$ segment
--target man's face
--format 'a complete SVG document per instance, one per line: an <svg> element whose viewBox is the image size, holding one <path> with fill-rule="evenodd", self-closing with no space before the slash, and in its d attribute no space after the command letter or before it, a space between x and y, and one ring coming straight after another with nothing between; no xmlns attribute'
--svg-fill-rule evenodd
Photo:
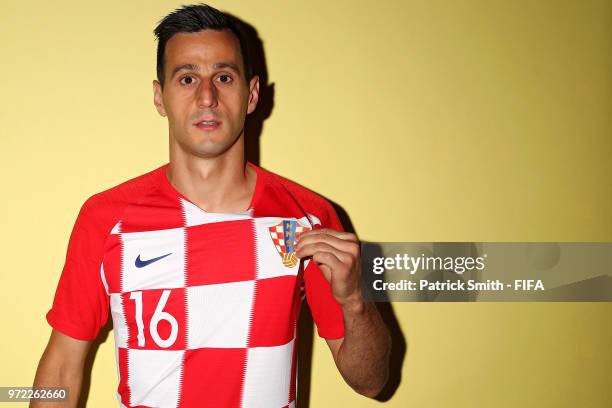
<svg viewBox="0 0 612 408"><path fill-rule="evenodd" d="M159 113L168 118L171 143L176 142L186 153L208 158L219 156L227 151L243 133L245 117L255 109L258 97L259 86L257 76L253 77L247 85L245 78L244 65L240 50L239 41L231 31L204 30L196 33L177 33L166 42L165 57L164 81L163 91L158 81L154 81L154 102Z"/></svg>

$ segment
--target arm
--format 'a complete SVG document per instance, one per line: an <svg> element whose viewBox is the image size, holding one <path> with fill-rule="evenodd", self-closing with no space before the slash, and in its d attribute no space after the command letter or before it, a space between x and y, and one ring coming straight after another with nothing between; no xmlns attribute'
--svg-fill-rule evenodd
<svg viewBox="0 0 612 408"><path fill-rule="evenodd" d="M30 408L45 408L76 407L79 398L81 385L83 377L83 370L86 356L93 341L76 340L54 329L51 334L48 344L39 362L34 381L34 387L64 387L68 388L69 401L64 403L50 402L30 402Z"/></svg>
<svg viewBox="0 0 612 408"><path fill-rule="evenodd" d="M388 380L391 337L374 304L362 301L360 278L359 244L357 238L354 234L327 229L319 229L302 233L296 248L299 258L311 256L313 261L317 263L326 279L330 283L333 295L342 308L345 332L342 339L326 339L334 358L335 363L346 382L358 393L372 398L378 395Z"/></svg>
<svg viewBox="0 0 612 408"><path fill-rule="evenodd" d="M389 373L389 361L391 345L391 337L374 304L367 302L362 302L353 306L343 306L343 315L345 323L345 337L338 339L326 339L328 345L334 358L335 363L344 379L354 390L363 395L372 398L376 397L381 391L388 379Z"/></svg>

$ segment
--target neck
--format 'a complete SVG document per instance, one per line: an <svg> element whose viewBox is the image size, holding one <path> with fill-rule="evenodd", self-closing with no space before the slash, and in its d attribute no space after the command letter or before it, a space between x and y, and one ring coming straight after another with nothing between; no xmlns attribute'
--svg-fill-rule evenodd
<svg viewBox="0 0 612 408"><path fill-rule="evenodd" d="M201 157L187 152L170 137L170 161L166 173L168 180L173 187L201 209L208 212L228 213L243 212L247 210L254 193L256 181L256 172L252 167L247 165L244 156L244 145L242 135L229 150L220 155L213 157Z"/></svg>

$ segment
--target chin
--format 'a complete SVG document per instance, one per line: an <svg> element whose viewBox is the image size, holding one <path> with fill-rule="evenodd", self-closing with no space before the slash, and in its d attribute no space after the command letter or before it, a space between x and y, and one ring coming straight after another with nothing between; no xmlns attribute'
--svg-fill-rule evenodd
<svg viewBox="0 0 612 408"><path fill-rule="evenodd" d="M210 158L217 157L222 155L229 150L232 145L230 144L222 144L206 142L207 143L200 143L196 145L192 146L191 151L194 155L204 158Z"/></svg>
<svg viewBox="0 0 612 408"><path fill-rule="evenodd" d="M210 158L217 157L224 154L234 146L239 138L239 136L232 140L228 135L221 132L218 130L207 132L198 131L194 132L192 131L185 134L180 138L174 138L181 150L188 154L204 158Z"/></svg>

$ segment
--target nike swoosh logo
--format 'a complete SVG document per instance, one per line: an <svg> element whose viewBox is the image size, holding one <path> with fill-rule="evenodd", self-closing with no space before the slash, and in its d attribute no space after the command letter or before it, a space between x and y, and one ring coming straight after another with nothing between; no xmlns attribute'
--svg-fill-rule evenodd
<svg viewBox="0 0 612 408"><path fill-rule="evenodd" d="M141 268L146 266L152 263L162 259L172 254L173 253L169 253L164 255L153 258L146 260L141 260L140 255L140 253L138 256L135 261L135 265L137 268Z"/></svg>

